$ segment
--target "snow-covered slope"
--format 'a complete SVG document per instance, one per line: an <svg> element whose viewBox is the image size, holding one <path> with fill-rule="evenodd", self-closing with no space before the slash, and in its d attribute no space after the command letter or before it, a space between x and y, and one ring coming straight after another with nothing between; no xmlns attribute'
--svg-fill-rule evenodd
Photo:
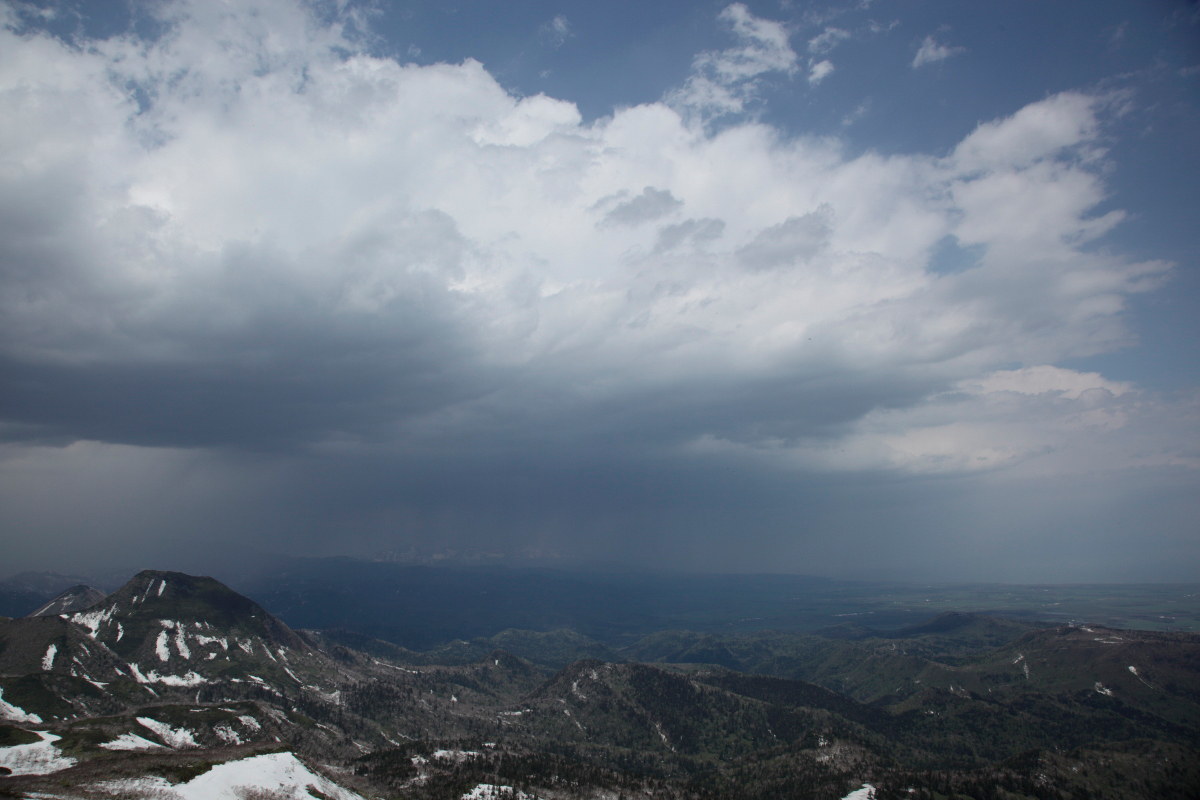
<svg viewBox="0 0 1200 800"><path fill-rule="evenodd" d="M254 756L217 765L187 782L174 784L160 777L147 777L98 783L87 787L94 796L115 798L136 797L155 797L161 800L241 800L258 792L273 798L292 798L308 800L315 796L341 800L362 800L361 796L312 771L292 753L274 753Z"/></svg>
<svg viewBox="0 0 1200 800"><path fill-rule="evenodd" d="M34 731L42 738L39 742L0 748L0 766L11 770L13 775L35 775L48 774L69 768L76 763L75 759L64 756L55 744L62 737L42 731Z"/></svg>

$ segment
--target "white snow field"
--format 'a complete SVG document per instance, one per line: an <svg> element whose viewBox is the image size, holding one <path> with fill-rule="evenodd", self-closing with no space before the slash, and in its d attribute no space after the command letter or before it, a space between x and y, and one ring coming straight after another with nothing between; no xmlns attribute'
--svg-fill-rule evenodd
<svg viewBox="0 0 1200 800"><path fill-rule="evenodd" d="M534 796L507 786L481 783L476 786L469 792L463 795L460 800L538 800Z"/></svg>
<svg viewBox="0 0 1200 800"><path fill-rule="evenodd" d="M74 766L76 759L64 756L52 742L58 741L61 737L42 731L32 731L41 737L41 742L0 748L0 765L11 770L13 775L39 775L52 773Z"/></svg>
<svg viewBox="0 0 1200 800"><path fill-rule="evenodd" d="M360 796L311 771L291 753L275 753L250 757L217 765L188 782L174 785L159 777L153 777L97 783L87 787L95 792L123 798L153 798L157 800L239 800L252 790L271 792L273 797L289 797L295 800L312 800L313 796L308 790L310 786L332 800L365 800Z"/></svg>
<svg viewBox="0 0 1200 800"><path fill-rule="evenodd" d="M162 745L154 742L132 733L124 733L116 739L99 745L102 748L114 751L158 750L167 749Z"/></svg>
<svg viewBox="0 0 1200 800"><path fill-rule="evenodd" d="M845 796L842 800L873 800L875 788L870 784L864 783L861 788L853 791L849 794Z"/></svg>
<svg viewBox="0 0 1200 800"><path fill-rule="evenodd" d="M7 702L3 700L3 689L0 687L0 720L12 722L23 723L42 724L42 719L36 714L28 713L19 707Z"/></svg>

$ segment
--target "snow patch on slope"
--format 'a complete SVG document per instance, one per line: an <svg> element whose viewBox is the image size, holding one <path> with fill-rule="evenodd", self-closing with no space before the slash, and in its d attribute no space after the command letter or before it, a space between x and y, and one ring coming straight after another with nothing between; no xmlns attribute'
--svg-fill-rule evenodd
<svg viewBox="0 0 1200 800"><path fill-rule="evenodd" d="M76 613L69 620L88 629L88 635L94 640L102 624L110 620L117 609L117 605L116 604L105 610L96 610Z"/></svg>
<svg viewBox="0 0 1200 800"><path fill-rule="evenodd" d="M42 671L50 671L53 665L57 651L57 644L50 644L42 660Z"/></svg>
<svg viewBox="0 0 1200 800"><path fill-rule="evenodd" d="M526 793L509 786L482 783L477 785L469 792L462 795L461 800L536 800L535 796Z"/></svg>
<svg viewBox="0 0 1200 800"><path fill-rule="evenodd" d="M165 723L147 717L137 717L137 722L155 733L164 743L173 748L195 747L199 746L194 739L192 732L184 728L173 728Z"/></svg>
<svg viewBox="0 0 1200 800"><path fill-rule="evenodd" d="M28 713L19 707L7 702L3 700L3 689L0 687L0 719L14 722L23 723L42 724L42 719L36 714Z"/></svg>
<svg viewBox="0 0 1200 800"><path fill-rule="evenodd" d="M309 787L334 800L364 800L361 796L311 771L291 753L273 753L218 764L208 771L186 783L173 785L161 778L145 778L97 783L88 788L114 796L138 795L168 800L235 800L262 793L269 793L274 797L298 799L314 797Z"/></svg>
<svg viewBox="0 0 1200 800"><path fill-rule="evenodd" d="M230 725L220 725L213 728L214 733L224 742L231 745L238 745L242 744L242 740L235 730Z"/></svg>
<svg viewBox="0 0 1200 800"><path fill-rule="evenodd" d="M124 733L116 739L99 745L102 748L115 751L130 751L164 749L162 745L154 742L132 733Z"/></svg>
<svg viewBox="0 0 1200 800"><path fill-rule="evenodd" d="M191 654L186 642L186 637L182 624L177 629L174 641L177 650L180 656L185 659L190 659Z"/></svg>
<svg viewBox="0 0 1200 800"><path fill-rule="evenodd" d="M152 671L145 678L145 683L159 683L170 686L179 687L193 687L208 683L208 680L194 671L190 671L182 675L161 675L156 671Z"/></svg>
<svg viewBox="0 0 1200 800"><path fill-rule="evenodd" d="M0 748L0 765L9 769L13 775L39 775L52 773L69 768L77 762L74 758L63 756L53 743L62 738L43 731L33 731L43 740L36 743Z"/></svg>

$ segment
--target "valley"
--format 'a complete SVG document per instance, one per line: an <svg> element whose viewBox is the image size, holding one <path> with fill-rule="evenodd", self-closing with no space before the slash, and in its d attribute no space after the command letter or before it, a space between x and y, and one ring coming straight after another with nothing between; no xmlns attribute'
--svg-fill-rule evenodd
<svg viewBox="0 0 1200 800"><path fill-rule="evenodd" d="M1121 628L949 611L886 630L848 621L810 631L664 629L599 638L569 627L536 630L515 628L415 648L371 635L369 619L357 629L291 627L258 603L215 580L175 572L143 571L109 595L68 587L41 615L0 621L0 795L37 798L446 798L842 798L865 791L879 798L1193 798L1200 789L1200 636L1191 632Z"/></svg>

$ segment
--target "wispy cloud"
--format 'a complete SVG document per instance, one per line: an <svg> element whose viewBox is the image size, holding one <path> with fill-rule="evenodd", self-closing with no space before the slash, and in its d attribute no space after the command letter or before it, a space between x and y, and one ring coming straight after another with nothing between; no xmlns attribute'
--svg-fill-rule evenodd
<svg viewBox="0 0 1200 800"><path fill-rule="evenodd" d="M835 68L832 62L828 60L823 60L811 65L807 79L809 84L814 86L818 84L835 71Z"/></svg>
<svg viewBox="0 0 1200 800"><path fill-rule="evenodd" d="M539 34L544 42L553 49L558 49L574 34L571 24L565 16L560 14L540 26Z"/></svg>
<svg viewBox="0 0 1200 800"><path fill-rule="evenodd" d="M870 110L870 104L869 100L864 100L851 111L843 117L840 123L842 127L848 127L854 124L868 114Z"/></svg>
<svg viewBox="0 0 1200 800"><path fill-rule="evenodd" d="M925 65L939 62L966 51L966 47L953 47L939 43L930 35L925 37L917 53L912 62L912 68L916 69Z"/></svg>
<svg viewBox="0 0 1200 800"><path fill-rule="evenodd" d="M668 94L667 100L671 105L706 119L743 112L758 95L760 77L771 72L794 74L798 68L798 57L790 45L788 32L782 23L755 17L742 2L724 8L718 19L727 25L738 41L738 46L724 50L701 53L694 59L692 76L678 89Z"/></svg>
<svg viewBox="0 0 1200 800"><path fill-rule="evenodd" d="M850 31L834 27L827 27L824 31L808 41L808 50L815 55L822 55L831 51L851 36Z"/></svg>

